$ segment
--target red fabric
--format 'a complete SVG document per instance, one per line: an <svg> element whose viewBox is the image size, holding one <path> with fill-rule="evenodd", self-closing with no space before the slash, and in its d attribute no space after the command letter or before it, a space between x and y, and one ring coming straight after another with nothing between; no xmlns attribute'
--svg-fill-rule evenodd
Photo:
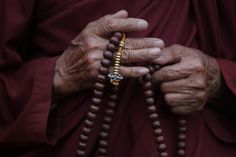
<svg viewBox="0 0 236 157"><path fill-rule="evenodd" d="M223 97L212 105L226 107L236 104L236 43L236 0L225 1L217 0L144 0L140 1L132 0L120 0L114 1L102 0L0 0L0 156L7 157L33 157L50 156L63 157L67 156L76 157L76 148L81 129L81 125L89 105L90 92L75 94L59 102L59 107L51 111L51 92L55 61L60 54L67 48L69 42L85 27L87 23L109 13L113 13L121 9L126 9L131 17L137 17L146 19L150 25L147 31L129 34L129 36L138 37L150 36L162 38L166 42L167 46L176 43L198 48L211 56L216 57L222 71L223 77L228 87L228 94L232 95L230 99ZM123 84L121 96L114 122L110 139L111 146L109 150L109 157L157 157L158 155L151 131L150 125L145 112L142 89L138 87L136 81L128 81ZM212 109L208 103L204 111L188 117L187 152L187 157L206 157L211 156L218 157L227 156L231 157L236 156L236 150L235 121ZM176 149L176 117L166 109L160 95L156 94L162 125L166 139L170 156L174 156ZM94 156L99 128L102 117L101 113L89 144L90 156Z"/></svg>

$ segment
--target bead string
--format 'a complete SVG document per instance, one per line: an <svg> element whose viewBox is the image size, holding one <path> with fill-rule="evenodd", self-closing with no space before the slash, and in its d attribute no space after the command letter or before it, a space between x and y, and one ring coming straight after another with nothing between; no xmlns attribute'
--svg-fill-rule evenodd
<svg viewBox="0 0 236 157"><path fill-rule="evenodd" d="M113 119L115 113L118 96L119 86L119 81L124 78L119 74L120 61L122 48L124 47L125 34L117 32L110 38L106 51L104 51L103 56L104 57L101 62L101 66L99 69L97 78L96 82L94 86L93 95L88 113L87 114L82 128L82 132L79 139L78 143L77 154L78 157L88 157L87 147L89 136L94 125L98 114L104 93L105 84L107 75L109 77L110 81L113 85L110 93L109 91L109 99L107 104L105 108L105 112L99 137L97 152L97 157L106 157L107 155L109 145L108 141ZM150 73L143 77L143 83L144 93L146 100L146 108L153 132L154 137L158 152L160 157L168 157L167 148L161 127L161 124L159 120L159 116L157 112L157 108L155 104L154 93L152 81L152 76L153 72L161 68L157 65L153 66L149 66ZM183 117L178 120L178 130L177 157L185 157L186 141L186 121ZM115 64L113 73L108 74L108 69L112 62L113 57L115 52Z"/></svg>

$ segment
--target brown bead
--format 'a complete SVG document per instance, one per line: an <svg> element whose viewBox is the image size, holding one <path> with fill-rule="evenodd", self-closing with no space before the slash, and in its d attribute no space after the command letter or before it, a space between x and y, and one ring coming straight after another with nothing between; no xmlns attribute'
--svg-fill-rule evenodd
<svg viewBox="0 0 236 157"><path fill-rule="evenodd" d="M91 128L85 127L83 127L82 131L84 135L87 135L91 132Z"/></svg>
<svg viewBox="0 0 236 157"><path fill-rule="evenodd" d="M85 151L83 150L77 150L77 155L80 157L84 157L85 155Z"/></svg>
<svg viewBox="0 0 236 157"><path fill-rule="evenodd" d="M94 90L93 93L94 96L98 98L101 98L103 95L103 91Z"/></svg>
<svg viewBox="0 0 236 157"><path fill-rule="evenodd" d="M148 81L149 83L152 79L152 75L150 74L146 74L144 77L143 75L143 79L146 83Z"/></svg>
<svg viewBox="0 0 236 157"><path fill-rule="evenodd" d="M144 94L145 94L146 97L152 97L153 95L153 91L151 90L146 90Z"/></svg>
<svg viewBox="0 0 236 157"><path fill-rule="evenodd" d="M106 139L108 138L109 134L107 132L101 131L100 134L101 138Z"/></svg>
<svg viewBox="0 0 236 157"><path fill-rule="evenodd" d="M109 67L111 65L111 61L107 59L103 59L101 62L101 65L105 67Z"/></svg>
<svg viewBox="0 0 236 157"><path fill-rule="evenodd" d="M106 67L100 67L99 70L99 74L103 75L107 75L108 73L108 68Z"/></svg>
<svg viewBox="0 0 236 157"><path fill-rule="evenodd" d="M112 101L116 101L118 98L117 94L110 94L109 97Z"/></svg>
<svg viewBox="0 0 236 157"><path fill-rule="evenodd" d="M182 133L181 132L178 136L178 139L183 140L187 139L186 138L186 134Z"/></svg>
<svg viewBox="0 0 236 157"><path fill-rule="evenodd" d="M152 121L156 121L158 118L158 114L156 113L151 113L153 114L149 115L149 119Z"/></svg>
<svg viewBox="0 0 236 157"><path fill-rule="evenodd" d="M91 111L89 112L97 113L99 111L99 107L95 105L91 105L89 110Z"/></svg>
<svg viewBox="0 0 236 157"><path fill-rule="evenodd" d="M144 87L145 90L149 90L152 89L152 83L150 82L145 82Z"/></svg>
<svg viewBox="0 0 236 157"><path fill-rule="evenodd" d="M108 142L104 140L100 140L99 143L100 146L103 147L107 147L108 146Z"/></svg>
<svg viewBox="0 0 236 157"><path fill-rule="evenodd" d="M161 152L160 155L160 157L168 157L168 153L166 152Z"/></svg>
<svg viewBox="0 0 236 157"><path fill-rule="evenodd" d="M160 121L155 121L152 123L152 127L155 128L160 128Z"/></svg>
<svg viewBox="0 0 236 157"><path fill-rule="evenodd" d="M107 104L109 108L113 108L112 109L116 107L116 103L114 102L108 102L108 104Z"/></svg>
<svg viewBox="0 0 236 157"><path fill-rule="evenodd" d="M112 122L112 118L107 116L106 117L105 115L104 120L106 123L111 123Z"/></svg>
<svg viewBox="0 0 236 157"><path fill-rule="evenodd" d="M178 148L185 148L186 147L186 143L184 142L178 142Z"/></svg>
<svg viewBox="0 0 236 157"><path fill-rule="evenodd" d="M79 142L78 144L79 148L83 149L86 148L87 144L82 142Z"/></svg>
<svg viewBox="0 0 236 157"><path fill-rule="evenodd" d="M160 152L164 152L167 148L166 144L162 143L158 145L158 149Z"/></svg>
<svg viewBox="0 0 236 157"><path fill-rule="evenodd" d="M95 84L95 89L98 90L103 90L104 88L104 84L97 82Z"/></svg>
<svg viewBox="0 0 236 157"><path fill-rule="evenodd" d="M162 136L162 129L160 128L158 128L154 130L154 135L157 136Z"/></svg>
<svg viewBox="0 0 236 157"><path fill-rule="evenodd" d="M117 46L117 44L118 46L120 41L119 40L119 38L118 38L114 36L110 38L109 42Z"/></svg>
<svg viewBox="0 0 236 157"><path fill-rule="evenodd" d="M156 106L155 105L151 105L147 107L147 112L151 114L156 112Z"/></svg>
<svg viewBox="0 0 236 157"><path fill-rule="evenodd" d="M187 128L185 127L180 127L179 130L180 133L186 133Z"/></svg>
<svg viewBox="0 0 236 157"><path fill-rule="evenodd" d="M87 142L88 140L88 136L83 134L80 135L80 140L84 142Z"/></svg>
<svg viewBox="0 0 236 157"><path fill-rule="evenodd" d="M160 135L162 136L157 136L156 139L156 143L163 143L164 141L164 136Z"/></svg>
<svg viewBox="0 0 236 157"><path fill-rule="evenodd" d="M97 116L95 113L90 112L89 111L87 115L88 119L93 120L95 120Z"/></svg>
<svg viewBox="0 0 236 157"><path fill-rule="evenodd" d="M147 97L146 102L148 105L153 105L154 103L154 98L150 97L152 98L148 98Z"/></svg>
<svg viewBox="0 0 236 157"><path fill-rule="evenodd" d="M104 83L106 80L106 76L104 75L98 74L97 78L97 82Z"/></svg>
<svg viewBox="0 0 236 157"><path fill-rule="evenodd" d="M113 57L113 53L110 51L106 51L103 53L103 57L106 59L107 59L111 60Z"/></svg>
<svg viewBox="0 0 236 157"><path fill-rule="evenodd" d="M106 109L105 111L107 115L112 116L113 116L115 112L114 111L113 109Z"/></svg>
<svg viewBox="0 0 236 157"><path fill-rule="evenodd" d="M113 44L109 43L107 46L107 50L108 50L112 52L116 51L116 46Z"/></svg>
<svg viewBox="0 0 236 157"><path fill-rule="evenodd" d="M99 148L98 151L99 154L105 155L107 152L108 151L104 148Z"/></svg>
<svg viewBox="0 0 236 157"><path fill-rule="evenodd" d="M101 98L92 98L92 104L95 105L99 105L101 102Z"/></svg>
<svg viewBox="0 0 236 157"><path fill-rule="evenodd" d="M122 36L123 35L119 32L115 32L113 36L119 39L120 40Z"/></svg>
<svg viewBox="0 0 236 157"><path fill-rule="evenodd" d="M181 156L185 156L185 150L183 149L179 149L177 152L178 155Z"/></svg>
<svg viewBox="0 0 236 157"><path fill-rule="evenodd" d="M108 124L103 124L102 126L102 130L105 131L109 131L110 127L110 125Z"/></svg>
<svg viewBox="0 0 236 157"><path fill-rule="evenodd" d="M179 124L182 125L186 125L187 123L188 122L184 119L180 119L182 120L179 120Z"/></svg>
<svg viewBox="0 0 236 157"><path fill-rule="evenodd" d="M153 74L154 72L154 68L151 66L148 67L148 68L150 72L150 74Z"/></svg>
<svg viewBox="0 0 236 157"><path fill-rule="evenodd" d="M92 127L94 123L94 122L88 119L86 119L84 124L86 125L84 126L91 127Z"/></svg>

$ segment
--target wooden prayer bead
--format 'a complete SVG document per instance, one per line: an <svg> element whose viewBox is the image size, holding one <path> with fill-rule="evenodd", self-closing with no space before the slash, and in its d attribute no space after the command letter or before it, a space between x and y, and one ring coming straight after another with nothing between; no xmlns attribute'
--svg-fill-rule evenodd
<svg viewBox="0 0 236 157"><path fill-rule="evenodd" d="M179 130L179 132L184 133L186 132L187 128L185 127L180 127Z"/></svg>
<svg viewBox="0 0 236 157"><path fill-rule="evenodd" d="M83 149L87 146L86 143L80 142L78 144L79 148L82 148Z"/></svg>
<svg viewBox="0 0 236 157"><path fill-rule="evenodd" d="M118 46L120 41L119 42L119 38L115 37L111 37L113 38L110 38L109 42L117 46Z"/></svg>
<svg viewBox="0 0 236 157"><path fill-rule="evenodd" d="M108 142L104 140L100 140L99 143L100 146L103 147L103 148L108 146Z"/></svg>
<svg viewBox="0 0 236 157"><path fill-rule="evenodd" d="M94 90L93 93L94 96L98 98L101 98L103 96L103 92L102 91Z"/></svg>
<svg viewBox="0 0 236 157"><path fill-rule="evenodd" d="M178 148L185 148L186 147L186 143L184 142L178 142Z"/></svg>
<svg viewBox="0 0 236 157"><path fill-rule="evenodd" d="M122 36L123 35L119 32L115 32L114 35L114 37L116 37L120 40Z"/></svg>
<svg viewBox="0 0 236 157"><path fill-rule="evenodd" d="M152 98L147 98L146 101L147 104L150 105L154 104L154 98L150 97Z"/></svg>
<svg viewBox="0 0 236 157"><path fill-rule="evenodd" d="M77 150L77 155L80 156L85 156L85 151L81 150Z"/></svg>
<svg viewBox="0 0 236 157"><path fill-rule="evenodd" d="M114 110L110 109L106 109L105 113L110 116L113 116L114 114Z"/></svg>
<svg viewBox="0 0 236 157"><path fill-rule="evenodd" d="M181 133L178 135L178 139L181 140L185 140L186 138L186 134Z"/></svg>
<svg viewBox="0 0 236 157"><path fill-rule="evenodd" d="M95 96L92 100L92 104L97 105L101 103L101 98L95 98Z"/></svg>
<svg viewBox="0 0 236 157"><path fill-rule="evenodd" d="M112 118L110 117L106 117L108 116L104 117L104 122L109 123L113 122L112 121Z"/></svg>
<svg viewBox="0 0 236 157"><path fill-rule="evenodd" d="M149 115L149 119L152 121L156 121L158 118L158 114L156 113L152 113L154 114Z"/></svg>
<svg viewBox="0 0 236 157"><path fill-rule="evenodd" d="M91 112L87 112L89 113L87 115L88 119L92 120L92 121L96 119L97 115Z"/></svg>
<svg viewBox="0 0 236 157"><path fill-rule="evenodd" d="M109 135L107 132L101 131L100 133L100 137L104 139L107 139Z"/></svg>
<svg viewBox="0 0 236 157"><path fill-rule="evenodd" d="M112 101L116 101L118 98L117 94L110 94L109 97Z"/></svg>
<svg viewBox="0 0 236 157"><path fill-rule="evenodd" d="M108 106L109 108L113 108L116 107L116 103L114 102L108 102Z"/></svg>
<svg viewBox="0 0 236 157"><path fill-rule="evenodd" d="M99 148L98 150L99 154L105 155L107 152L107 150L103 148Z"/></svg>
<svg viewBox="0 0 236 157"><path fill-rule="evenodd" d="M100 67L99 70L99 74L106 75L108 74L108 68L106 67Z"/></svg>
<svg viewBox="0 0 236 157"><path fill-rule="evenodd" d="M94 123L94 122L88 119L86 119L84 124L86 125L84 126L91 127L92 127Z"/></svg>
<svg viewBox="0 0 236 157"><path fill-rule="evenodd" d="M88 135L91 131L91 128L83 127L83 130L82 131L84 135Z"/></svg>
<svg viewBox="0 0 236 157"><path fill-rule="evenodd" d="M90 112L91 112L95 113L99 111L99 107L95 105L91 105L90 108Z"/></svg>
<svg viewBox="0 0 236 157"><path fill-rule="evenodd" d="M102 126L102 130L105 131L109 131L110 127L111 126L107 124L103 124Z"/></svg>
<svg viewBox="0 0 236 157"><path fill-rule="evenodd" d="M144 94L145 94L146 97L152 97L153 95L153 91L151 90L146 90Z"/></svg>
<svg viewBox="0 0 236 157"><path fill-rule="evenodd" d="M156 112L156 106L152 105L151 105L147 107L147 112L151 114Z"/></svg>
<svg viewBox="0 0 236 157"><path fill-rule="evenodd" d="M106 76L104 75L99 74L97 77L97 82L104 83L106 80Z"/></svg>
<svg viewBox="0 0 236 157"><path fill-rule="evenodd" d="M160 143L158 147L158 149L160 152L164 152L167 148L166 144L162 143Z"/></svg>
<svg viewBox="0 0 236 157"><path fill-rule="evenodd" d="M184 119L180 119L182 120L179 120L179 124L182 125L184 125L188 122Z"/></svg>
<svg viewBox="0 0 236 157"><path fill-rule="evenodd" d="M104 58L109 60L113 58L113 53L110 51L105 51L103 54L103 56Z"/></svg>
<svg viewBox="0 0 236 157"><path fill-rule="evenodd" d="M156 143L163 143L164 141L164 136L160 135L162 136L157 136L156 139Z"/></svg>
<svg viewBox="0 0 236 157"><path fill-rule="evenodd" d="M150 82L146 82L144 85L144 89L147 90L153 89L152 88L152 83Z"/></svg>
<svg viewBox="0 0 236 157"><path fill-rule="evenodd" d="M154 121L152 124L152 126L155 130L155 128L159 128L160 126L160 122L158 121Z"/></svg>
<svg viewBox="0 0 236 157"><path fill-rule="evenodd" d="M107 46L107 50L108 50L112 52L114 52L116 50L116 46L113 44L109 43Z"/></svg>
<svg viewBox="0 0 236 157"><path fill-rule="evenodd" d="M161 152L160 155L160 157L168 157L168 153L166 152Z"/></svg>
<svg viewBox="0 0 236 157"><path fill-rule="evenodd" d="M154 134L155 136L159 136L162 135L162 129L160 128L158 128L154 130Z"/></svg>
<svg viewBox="0 0 236 157"><path fill-rule="evenodd" d="M107 59L103 59L101 62L102 66L107 67L109 67L111 63L111 61Z"/></svg>
<svg viewBox="0 0 236 157"><path fill-rule="evenodd" d="M88 136L87 136L83 134L82 135L81 133L80 138L82 142L87 142L88 140Z"/></svg>
<svg viewBox="0 0 236 157"><path fill-rule="evenodd" d="M103 90L104 88L104 84L100 83L96 82L98 83L95 83L95 89L99 90Z"/></svg>
<svg viewBox="0 0 236 157"><path fill-rule="evenodd" d="M178 155L181 156L185 156L185 150L183 149L179 149L177 152Z"/></svg>

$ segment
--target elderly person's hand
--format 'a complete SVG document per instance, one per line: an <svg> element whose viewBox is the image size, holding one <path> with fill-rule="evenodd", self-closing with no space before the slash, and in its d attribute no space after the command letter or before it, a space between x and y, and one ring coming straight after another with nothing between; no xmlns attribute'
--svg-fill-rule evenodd
<svg viewBox="0 0 236 157"><path fill-rule="evenodd" d="M200 51L195 49L189 48L179 45L174 45L163 49L161 56L155 60L155 64L156 63L163 66L160 70L156 71L153 76L154 80L155 81L160 83L160 88L164 94L165 100L167 104L173 112L179 114L183 114L192 113L202 109L209 98L218 92L220 85L220 70L218 65L215 59L205 54Z"/></svg>
<svg viewBox="0 0 236 157"><path fill-rule="evenodd" d="M134 18L128 18L128 15L126 11L120 11L116 13L111 15L107 15L95 21L90 23L80 32L78 36L74 38L71 42L71 44L68 48L59 58L56 63L54 82L53 80L54 95L65 95L77 92L86 89L91 88L95 80L98 73L98 69L100 65L100 62L103 56L103 51L105 50L108 43L108 38L112 33L117 31L121 32L125 32L142 31L148 28L148 24L145 20ZM143 38L137 39L131 38L127 38L125 46L122 57L122 63L127 65L120 67L120 72L122 76L129 77L139 77L144 75L150 71L144 66L137 66L139 65L148 61L156 59L161 53L160 48L164 48L164 43L160 39L154 38ZM131 63L136 66L127 66Z"/></svg>

